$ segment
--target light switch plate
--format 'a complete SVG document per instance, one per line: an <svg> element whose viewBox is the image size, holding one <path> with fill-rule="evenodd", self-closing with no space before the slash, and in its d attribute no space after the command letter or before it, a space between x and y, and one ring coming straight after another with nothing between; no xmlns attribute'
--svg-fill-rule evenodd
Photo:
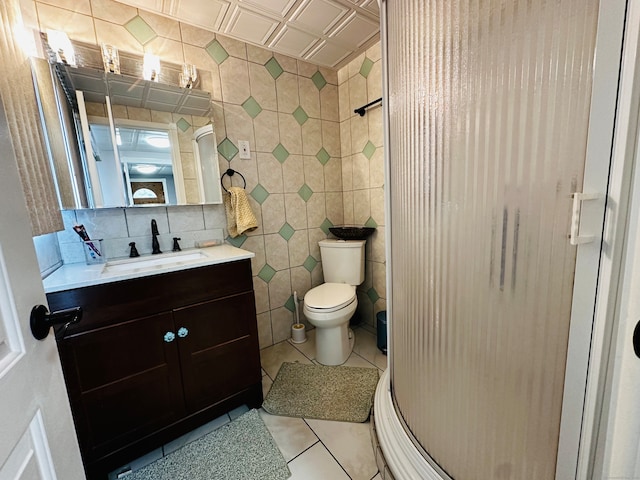
<svg viewBox="0 0 640 480"><path fill-rule="evenodd" d="M251 154L250 150L249 141L240 140L238 141L239 153L239 158L242 159L249 159L251 158Z"/></svg>

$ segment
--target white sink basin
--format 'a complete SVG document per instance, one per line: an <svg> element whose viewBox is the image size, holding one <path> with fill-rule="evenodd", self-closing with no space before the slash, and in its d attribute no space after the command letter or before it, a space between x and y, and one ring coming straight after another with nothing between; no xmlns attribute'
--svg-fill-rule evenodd
<svg viewBox="0 0 640 480"><path fill-rule="evenodd" d="M198 260L202 260L209 257L200 251L194 251L190 252L181 252L162 254L108 262L105 265L103 273L134 273L143 270L155 269L159 270L165 268L193 263Z"/></svg>

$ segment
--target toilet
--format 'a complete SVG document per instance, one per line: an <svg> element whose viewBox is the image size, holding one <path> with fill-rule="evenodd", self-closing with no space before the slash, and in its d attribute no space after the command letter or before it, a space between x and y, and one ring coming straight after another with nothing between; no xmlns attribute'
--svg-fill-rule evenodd
<svg viewBox="0 0 640 480"><path fill-rule="evenodd" d="M354 341L353 334L348 327L349 321L355 312L357 305L356 287L364 281L365 240L340 240L326 239L319 242L324 278L324 283L308 291L304 297L303 308L304 315L316 329L316 360L323 365L339 365L345 362L351 353Z"/></svg>

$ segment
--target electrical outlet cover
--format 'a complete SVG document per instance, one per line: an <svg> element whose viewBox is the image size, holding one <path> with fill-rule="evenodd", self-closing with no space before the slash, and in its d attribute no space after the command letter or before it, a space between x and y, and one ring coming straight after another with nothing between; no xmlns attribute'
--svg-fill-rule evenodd
<svg viewBox="0 0 640 480"><path fill-rule="evenodd" d="M251 157L250 150L249 141L238 140L239 154L239 158L242 159L250 159Z"/></svg>

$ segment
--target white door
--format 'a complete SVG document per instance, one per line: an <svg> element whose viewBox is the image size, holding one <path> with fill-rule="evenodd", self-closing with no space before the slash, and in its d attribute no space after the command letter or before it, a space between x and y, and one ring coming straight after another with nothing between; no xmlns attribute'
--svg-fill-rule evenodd
<svg viewBox="0 0 640 480"><path fill-rule="evenodd" d="M47 305L32 240L28 217L9 134L4 110L0 100L0 480L37 480L70 480L83 479L84 475L58 355L53 334L39 342L31 335L29 323L30 311L35 304Z"/></svg>

